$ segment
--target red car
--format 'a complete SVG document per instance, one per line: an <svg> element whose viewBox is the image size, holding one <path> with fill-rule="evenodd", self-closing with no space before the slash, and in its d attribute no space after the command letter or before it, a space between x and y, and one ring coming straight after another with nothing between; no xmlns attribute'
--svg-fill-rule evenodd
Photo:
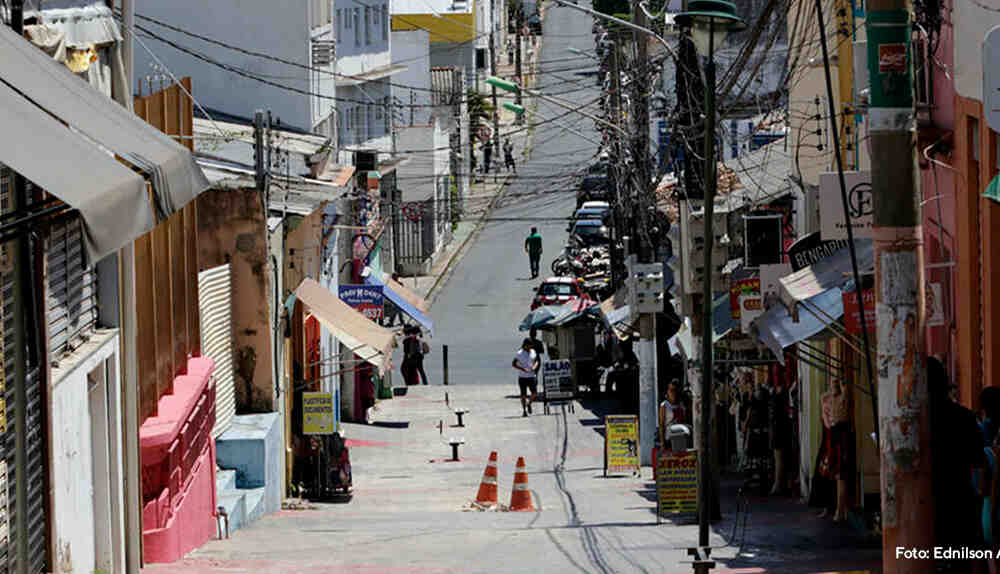
<svg viewBox="0 0 1000 574"><path fill-rule="evenodd" d="M567 277L552 277L543 281L537 290L536 295L531 306L531 311L541 306L554 305L563 305L575 299L583 299L590 300L589 296L583 292L580 284L576 279Z"/></svg>

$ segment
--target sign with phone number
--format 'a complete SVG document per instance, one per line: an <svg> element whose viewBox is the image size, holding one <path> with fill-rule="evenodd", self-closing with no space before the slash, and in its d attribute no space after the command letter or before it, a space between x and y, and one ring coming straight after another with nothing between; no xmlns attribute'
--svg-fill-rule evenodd
<svg viewBox="0 0 1000 574"><path fill-rule="evenodd" d="M378 321L384 316L384 298L382 286L376 285L339 285L339 295L340 299L372 321Z"/></svg>

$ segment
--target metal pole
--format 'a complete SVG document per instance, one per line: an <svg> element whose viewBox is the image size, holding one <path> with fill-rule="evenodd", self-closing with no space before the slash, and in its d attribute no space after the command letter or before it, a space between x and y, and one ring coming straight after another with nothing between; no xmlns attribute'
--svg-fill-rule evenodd
<svg viewBox="0 0 1000 574"><path fill-rule="evenodd" d="M491 86L491 90L492 102L494 110L493 125L493 134L494 156L502 162L499 139L500 135L499 121L500 109L498 105L497 90L495 86ZM497 75L496 70L496 48L495 31L497 19L495 4L495 0L491 0L490 5L491 16L490 43L490 70L492 75Z"/></svg>
<svg viewBox="0 0 1000 574"><path fill-rule="evenodd" d="M836 108L834 104L830 65L822 7L822 0L816 0L816 7L823 58L830 119L830 129L834 142L834 152L837 165L838 175L845 221L850 222L850 208L844 173ZM863 308L862 286L854 241L853 226L848 224L846 228L853 275L858 302L861 310L860 316L862 341L862 347L865 357L872 407L872 416L877 418L878 410L874 380L874 376L868 332L867 318ZM876 439L880 438L880 430L876 420L875 429Z"/></svg>
<svg viewBox="0 0 1000 574"><path fill-rule="evenodd" d="M517 3L516 22L515 71L517 79L517 90L515 93L515 103L520 106L522 103L522 87L523 82L522 71L522 55L521 50L523 19L523 5L522 0L515 0ZM518 114L515 120L516 125L523 125L523 118Z"/></svg>
<svg viewBox="0 0 1000 574"><path fill-rule="evenodd" d="M877 328L878 364L888 366L879 370L879 422L894 430L892 443L880 441L881 453L883 572L934 572L934 560L897 561L896 548L932 548L935 542L930 415L928 384L925 374L925 286L922 234L922 209L913 153L916 149L912 72L911 26L907 0L872 0L867 8L868 59L871 89L870 123L871 129L871 148L872 184L874 205L873 234L875 253L876 307L880 326L899 325L899 329ZM904 57L901 61L883 57L887 52Z"/></svg>
<svg viewBox="0 0 1000 574"><path fill-rule="evenodd" d="M699 547L709 546L710 501L713 494L711 488L712 469L710 447L710 429L712 414L713 347L712 314L713 293L712 284L713 268L712 255L714 240L714 197L716 184L715 137L715 77L714 54L714 20L710 20L710 30L709 55L705 67L706 88L705 93L706 106L704 144L704 267L701 326L702 332L702 373L700 398L701 414L699 428L701 450L698 454L698 495Z"/></svg>
<svg viewBox="0 0 1000 574"><path fill-rule="evenodd" d="M442 348L443 372L443 385L449 385L448 349L448 345L443 345Z"/></svg>

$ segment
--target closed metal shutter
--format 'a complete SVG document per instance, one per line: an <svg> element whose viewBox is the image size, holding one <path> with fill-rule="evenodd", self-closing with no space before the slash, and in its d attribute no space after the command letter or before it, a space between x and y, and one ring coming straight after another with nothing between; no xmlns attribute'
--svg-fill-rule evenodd
<svg viewBox="0 0 1000 574"><path fill-rule="evenodd" d="M49 359L55 365L62 357L71 352L87 339L97 321L96 280L92 267L85 266L82 221L78 216L69 221L51 226L47 237L48 290L46 300L46 313L49 336Z"/></svg>
<svg viewBox="0 0 1000 574"><path fill-rule="evenodd" d="M215 363L213 378L216 386L216 420L212 435L217 438L228 429L235 414L235 391L232 358L232 332L230 267L228 264L200 272L198 277L199 291L200 323L203 355L211 358Z"/></svg>

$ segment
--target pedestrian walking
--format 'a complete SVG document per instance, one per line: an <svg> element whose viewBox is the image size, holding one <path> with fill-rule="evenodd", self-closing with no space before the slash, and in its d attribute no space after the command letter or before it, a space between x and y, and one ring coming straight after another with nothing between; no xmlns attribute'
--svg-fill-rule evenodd
<svg viewBox="0 0 1000 574"><path fill-rule="evenodd" d="M489 173L490 171L492 155L492 146L490 141L483 142L483 153L484 173Z"/></svg>
<svg viewBox="0 0 1000 574"><path fill-rule="evenodd" d="M418 344L418 353L416 357L415 366L416 371L419 375L423 385L428 385L427 376L424 370L424 358L430 351L429 345L422 337L422 333L419 327L413 327Z"/></svg>
<svg viewBox="0 0 1000 574"><path fill-rule="evenodd" d="M525 338L519 350L512 361L512 366L518 373L518 382L522 407L522 416L527 417L532 411L531 402L535 400L537 395L537 369L539 365L539 358L533 347L531 338ZM528 394L530 390L530 398Z"/></svg>
<svg viewBox="0 0 1000 574"><path fill-rule="evenodd" d="M529 334L529 338L532 342L532 347L536 354L539 360L538 366L535 369L536 377L540 368L541 362L546 352L545 344L537 337L537 329L531 327Z"/></svg>
<svg viewBox="0 0 1000 574"><path fill-rule="evenodd" d="M514 45L512 41L508 39L506 47L508 59L508 66L514 65Z"/></svg>
<svg viewBox="0 0 1000 574"><path fill-rule="evenodd" d="M542 238L536 227L531 227L531 234L525 239L525 250L529 256L529 261L532 279L537 278L539 274L539 265L541 256L543 251L542 244Z"/></svg>
<svg viewBox="0 0 1000 574"><path fill-rule="evenodd" d="M420 341L414 332L412 327L406 327L404 330L405 336L403 342L403 349L404 357L401 367L401 371L406 385L411 386L419 384L417 364L418 366L418 356L420 353Z"/></svg>
<svg viewBox="0 0 1000 574"><path fill-rule="evenodd" d="M509 139L505 139L503 146L504 159L505 165L505 170L512 170L516 175L516 165L514 160L513 149L513 144L510 143Z"/></svg>

